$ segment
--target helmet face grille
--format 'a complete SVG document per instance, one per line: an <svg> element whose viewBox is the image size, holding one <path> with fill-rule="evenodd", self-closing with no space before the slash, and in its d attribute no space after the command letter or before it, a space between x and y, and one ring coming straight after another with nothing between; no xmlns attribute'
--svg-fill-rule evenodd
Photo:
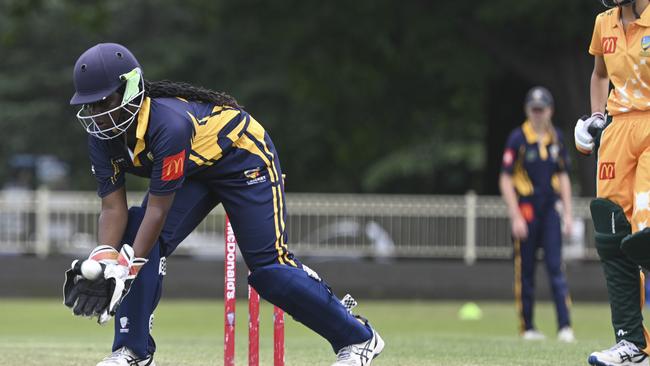
<svg viewBox="0 0 650 366"><path fill-rule="evenodd" d="M126 132L135 119L142 106L144 99L144 79L140 75L140 88L139 92L127 100L123 100L119 106L106 111L94 114L89 113L88 105L83 105L77 114L77 118L87 133L101 140L108 140L116 138ZM96 119L106 117L111 120L111 126L102 129L98 124ZM119 112L119 116L127 116L123 121L117 120L112 117L114 112Z"/></svg>

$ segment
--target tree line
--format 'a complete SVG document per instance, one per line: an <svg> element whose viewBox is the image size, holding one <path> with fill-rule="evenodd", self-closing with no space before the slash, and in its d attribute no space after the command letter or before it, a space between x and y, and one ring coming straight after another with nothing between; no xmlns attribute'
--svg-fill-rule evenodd
<svg viewBox="0 0 650 366"><path fill-rule="evenodd" d="M510 129L523 122L523 96L532 85L545 85L553 92L557 105L555 123L566 131L569 148L573 149L571 131L576 118L588 111L588 83L593 61L587 53L595 16L602 9L597 1L505 0L454 2L369 0L320 2L289 0L273 2L255 0L171 1L0 0L0 126L5 133L0 149L0 166L16 153L55 154L71 166L70 189L93 189L84 133L75 120L75 109L67 104L72 92L72 67L79 54L97 42L119 42L130 48L142 63L146 78L184 81L231 94L268 130L279 152L289 191L413 193L462 193L470 189L487 194L497 193L496 183L503 145ZM593 159L575 157L573 175L582 195L593 194ZM1 170L0 180L7 180L8 169Z"/></svg>

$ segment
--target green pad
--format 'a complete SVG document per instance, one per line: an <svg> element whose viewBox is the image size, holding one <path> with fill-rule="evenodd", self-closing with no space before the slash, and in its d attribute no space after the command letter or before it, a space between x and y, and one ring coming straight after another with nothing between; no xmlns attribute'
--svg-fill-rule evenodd
<svg viewBox="0 0 650 366"><path fill-rule="evenodd" d="M596 247L601 257L604 258L621 255L620 242L631 233L631 227L622 208L613 202L606 199L598 198L590 202L590 206L592 218L594 224Z"/></svg>
<svg viewBox="0 0 650 366"><path fill-rule="evenodd" d="M595 245L600 257L606 281L611 311L612 324L617 342L624 339L635 344L640 348L644 348L646 344L644 333L640 303L641 296L640 287L640 271L637 263L624 253L621 247L621 240L631 235L631 226L626 217L622 208L611 201L599 198L592 201L590 205L595 232Z"/></svg>
<svg viewBox="0 0 650 366"><path fill-rule="evenodd" d="M650 269L650 228L645 228L643 230L627 236L623 240L621 244L621 250L634 262L646 269Z"/></svg>

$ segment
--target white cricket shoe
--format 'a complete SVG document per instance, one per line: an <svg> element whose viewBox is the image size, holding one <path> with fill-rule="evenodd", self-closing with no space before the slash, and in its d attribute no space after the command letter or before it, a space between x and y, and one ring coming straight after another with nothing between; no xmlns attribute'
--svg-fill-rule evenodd
<svg viewBox="0 0 650 366"><path fill-rule="evenodd" d="M545 335L539 331L535 329L529 329L524 332L521 336L523 340L530 341L541 341L546 339Z"/></svg>
<svg viewBox="0 0 650 366"><path fill-rule="evenodd" d="M598 352L594 352L589 356L588 361L589 365L604 366L650 366L648 355L639 350L637 346L632 343L622 339L621 341L609 349Z"/></svg>
<svg viewBox="0 0 650 366"><path fill-rule="evenodd" d="M139 359L130 349L126 347L122 347L115 351L110 355L105 358L95 366L155 366L155 363L152 355L151 355L144 359Z"/></svg>
<svg viewBox="0 0 650 366"><path fill-rule="evenodd" d="M557 337L558 341L566 343L572 343L576 341L575 335L571 327L567 326L561 328L558 332Z"/></svg>
<svg viewBox="0 0 650 366"><path fill-rule="evenodd" d="M337 356L337 361L331 366L366 366L371 364L372 360L378 356L382 351L385 345L384 341L374 329L372 331L372 337L367 341L357 344L347 346L338 351Z"/></svg>

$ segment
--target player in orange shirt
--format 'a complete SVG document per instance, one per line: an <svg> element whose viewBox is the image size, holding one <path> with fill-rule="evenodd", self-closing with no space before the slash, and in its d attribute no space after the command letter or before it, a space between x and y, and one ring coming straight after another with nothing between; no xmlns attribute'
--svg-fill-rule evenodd
<svg viewBox="0 0 650 366"><path fill-rule="evenodd" d="M650 59L650 0L602 0L603 4L611 8L597 16L589 52L596 59L590 85L591 117L578 119L575 129L575 143L580 152L590 155L598 144L597 198L590 204L595 233L596 247L603 265L611 308L613 326L617 343L612 349L592 353L587 361L592 365L620 366L625 365L650 365L648 357L649 334L643 325L641 311L644 301L642 290L644 279L639 267L650 268L650 139L650 69L647 64ZM613 87L608 97L610 81Z"/></svg>

